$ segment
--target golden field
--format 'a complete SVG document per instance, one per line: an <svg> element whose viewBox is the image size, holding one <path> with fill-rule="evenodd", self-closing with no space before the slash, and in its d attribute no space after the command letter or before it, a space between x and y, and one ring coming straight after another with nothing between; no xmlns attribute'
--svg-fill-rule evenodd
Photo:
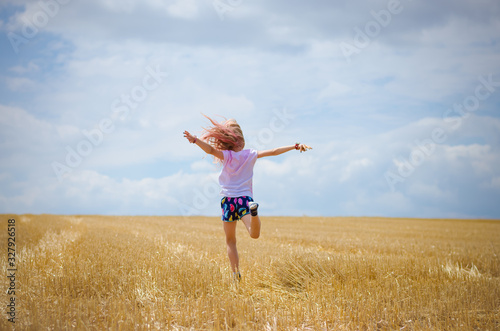
<svg viewBox="0 0 500 331"><path fill-rule="evenodd" d="M7 275L7 219L16 219L16 330L325 330L500 330L500 222L484 220L438 220L363 218L262 217L261 239L251 239L242 224L238 224L238 247L243 278L240 283L234 283L226 253L224 232L219 217L129 217L30 215L1 215L3 229L0 236L4 257L2 263L3 273ZM7 309L9 280L4 276L0 283L2 315L0 330L11 330L14 325L7 320Z"/></svg>

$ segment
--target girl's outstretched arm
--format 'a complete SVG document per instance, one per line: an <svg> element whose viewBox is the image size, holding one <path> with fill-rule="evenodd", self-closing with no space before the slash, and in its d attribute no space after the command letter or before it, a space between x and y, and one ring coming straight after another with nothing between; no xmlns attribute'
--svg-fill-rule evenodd
<svg viewBox="0 0 500 331"><path fill-rule="evenodd" d="M269 150L262 151L258 151L258 158L272 156L276 156L295 149L299 150L300 152L304 152L310 149L312 149L313 148L304 144L297 144L295 145L285 146Z"/></svg>
<svg viewBox="0 0 500 331"><path fill-rule="evenodd" d="M222 151L216 149L202 140L192 135L187 131L184 131L184 137L186 137L190 143L193 143L200 147L200 148L208 154L210 154L218 158L222 161L224 158Z"/></svg>

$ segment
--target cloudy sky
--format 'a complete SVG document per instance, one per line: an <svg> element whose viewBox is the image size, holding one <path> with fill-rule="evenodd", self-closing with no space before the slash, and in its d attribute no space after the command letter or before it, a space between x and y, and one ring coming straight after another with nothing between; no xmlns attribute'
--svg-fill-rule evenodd
<svg viewBox="0 0 500 331"><path fill-rule="evenodd" d="M303 142L315 148L303 154L294 151L277 157L257 160L254 175L254 198L261 204L260 215L358 216L500 218L500 2L493 0L378 1L214 0L5 0L0 3L0 213L110 214L115 215L219 215L218 166L197 147L188 143L181 133L186 130L199 135L207 122L202 114L238 119L250 148L265 149Z"/></svg>

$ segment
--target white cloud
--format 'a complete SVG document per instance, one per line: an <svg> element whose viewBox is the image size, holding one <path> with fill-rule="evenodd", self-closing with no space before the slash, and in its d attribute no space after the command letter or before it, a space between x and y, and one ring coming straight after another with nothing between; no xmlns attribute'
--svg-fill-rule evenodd
<svg viewBox="0 0 500 331"><path fill-rule="evenodd" d="M7 86L10 90L15 92L24 91L32 91L37 85L37 83L31 79L23 77L5 77L4 79Z"/></svg>
<svg viewBox="0 0 500 331"><path fill-rule="evenodd" d="M177 0L172 4L167 6L167 10L170 15L186 19L195 19L199 14L197 2L193 0Z"/></svg>
<svg viewBox="0 0 500 331"><path fill-rule="evenodd" d="M116 13L125 13L129 14L132 13L137 6L138 1L136 0L124 0L119 2L115 0L102 0L98 2L95 3L100 5L110 11Z"/></svg>
<svg viewBox="0 0 500 331"><path fill-rule="evenodd" d="M96 213L109 215L120 214L164 215L169 214L181 215L200 214L212 213L218 209L217 205L218 195L209 184L214 180L205 174L190 175L179 172L166 177L156 179L150 178L145 178L138 180L123 179L117 180L93 171L76 171L69 176L61 183L48 179L35 183L31 183L29 189L18 195L12 195L0 194L1 209L20 213L40 213L45 212L45 208L50 207L54 213ZM203 184L208 188L204 192Z"/></svg>
<svg viewBox="0 0 500 331"><path fill-rule="evenodd" d="M192 171L199 172L204 172L204 173L221 170L217 168L217 164L213 162L213 157L209 155L205 155L207 156L203 160L192 162L190 167Z"/></svg>
<svg viewBox="0 0 500 331"><path fill-rule="evenodd" d="M449 146L445 146L443 151L445 156L450 163L460 161L460 159L477 159L481 158L490 152L491 148L487 145L471 144L473 145L463 145Z"/></svg>
<svg viewBox="0 0 500 331"><path fill-rule="evenodd" d="M32 143L48 143L51 138L51 132L54 128L52 124L44 120L37 118L22 108L0 105L0 124L3 128L0 132L0 136L3 142L7 142L18 143L24 141Z"/></svg>
<svg viewBox="0 0 500 331"><path fill-rule="evenodd" d="M430 199L438 201L447 202L447 204L452 196L449 192L442 191L438 184L434 184L434 185L419 181L412 181L408 189L407 193L413 197L419 198L417 197L423 198L426 200Z"/></svg>
<svg viewBox="0 0 500 331"><path fill-rule="evenodd" d="M320 99L327 98L333 98L347 93L351 91L352 90L349 86L336 82L330 82L324 89L320 91L318 98Z"/></svg>
<svg viewBox="0 0 500 331"><path fill-rule="evenodd" d="M352 175L363 168L366 168L373 164L371 160L367 158L362 158L364 159L358 159L350 161L348 165L344 167L341 171L341 175L339 180L340 182L344 182L350 179Z"/></svg>
<svg viewBox="0 0 500 331"><path fill-rule="evenodd" d="M13 194L0 193L3 208L19 211L117 213L176 213L180 206L204 206L199 213L219 213L213 184L216 171L204 153L181 137L184 129L198 134L207 123L200 113L236 118L242 125L249 141L273 126L274 109L288 108L296 115L266 141L265 149L302 140L315 148L305 154L291 153L275 158L259 160L255 170L255 189L265 214L389 215L394 216L473 215L499 215L497 204L473 200L477 207L463 203L488 191L489 196L498 196L499 129L497 93L482 102L477 114L464 119L456 131L441 119L445 111L474 91L479 75L498 72L499 2L489 1L479 4L466 1L430 5L419 2L407 3L403 12L348 64L339 50L339 42L352 39L354 25L363 26L371 11L383 9L388 3L338 4L323 0L312 5L298 2L274 1L243 2L221 21L210 1L109 0L103 1L68 2L21 50L20 57L9 57L2 78L4 103L16 107L0 106L2 129L0 151L7 161L0 166L0 180ZM64 162L67 147L75 148L100 121L105 118L114 118L115 130L60 184L50 166L52 161ZM443 128L448 136L392 193L383 177L386 170L395 170L392 160L408 159L421 141L429 139L434 128ZM112 117L112 103L142 84L148 66L159 66L170 75L121 121ZM21 33L24 24L41 10L39 1L7 1L11 4L26 6L26 10L8 18L1 29Z"/></svg>
<svg viewBox="0 0 500 331"><path fill-rule="evenodd" d="M9 70L18 74L24 74L32 72L36 72L40 70L40 67L33 61L29 61L29 63L25 66L19 65L9 68Z"/></svg>

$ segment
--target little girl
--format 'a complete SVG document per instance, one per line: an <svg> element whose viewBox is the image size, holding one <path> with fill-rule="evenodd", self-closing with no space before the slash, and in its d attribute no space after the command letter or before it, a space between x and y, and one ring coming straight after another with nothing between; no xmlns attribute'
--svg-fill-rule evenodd
<svg viewBox="0 0 500 331"><path fill-rule="evenodd" d="M253 192L252 188L253 168L257 159L269 156L275 156L293 150L304 152L312 148L303 144L298 144L262 151L257 151L253 149L244 149L245 143L242 131L236 120L232 119L219 123L206 116L214 126L206 128L203 135L199 138L184 130L184 135L190 143L198 145L203 151L214 156L222 165L222 169L219 179L222 198L221 203L223 224L226 237L227 251L233 273L237 280L242 279L239 270L239 261L236 243L236 221L241 219L248 231L251 238L257 239L260 235L261 224L257 210L259 205L253 201Z"/></svg>

